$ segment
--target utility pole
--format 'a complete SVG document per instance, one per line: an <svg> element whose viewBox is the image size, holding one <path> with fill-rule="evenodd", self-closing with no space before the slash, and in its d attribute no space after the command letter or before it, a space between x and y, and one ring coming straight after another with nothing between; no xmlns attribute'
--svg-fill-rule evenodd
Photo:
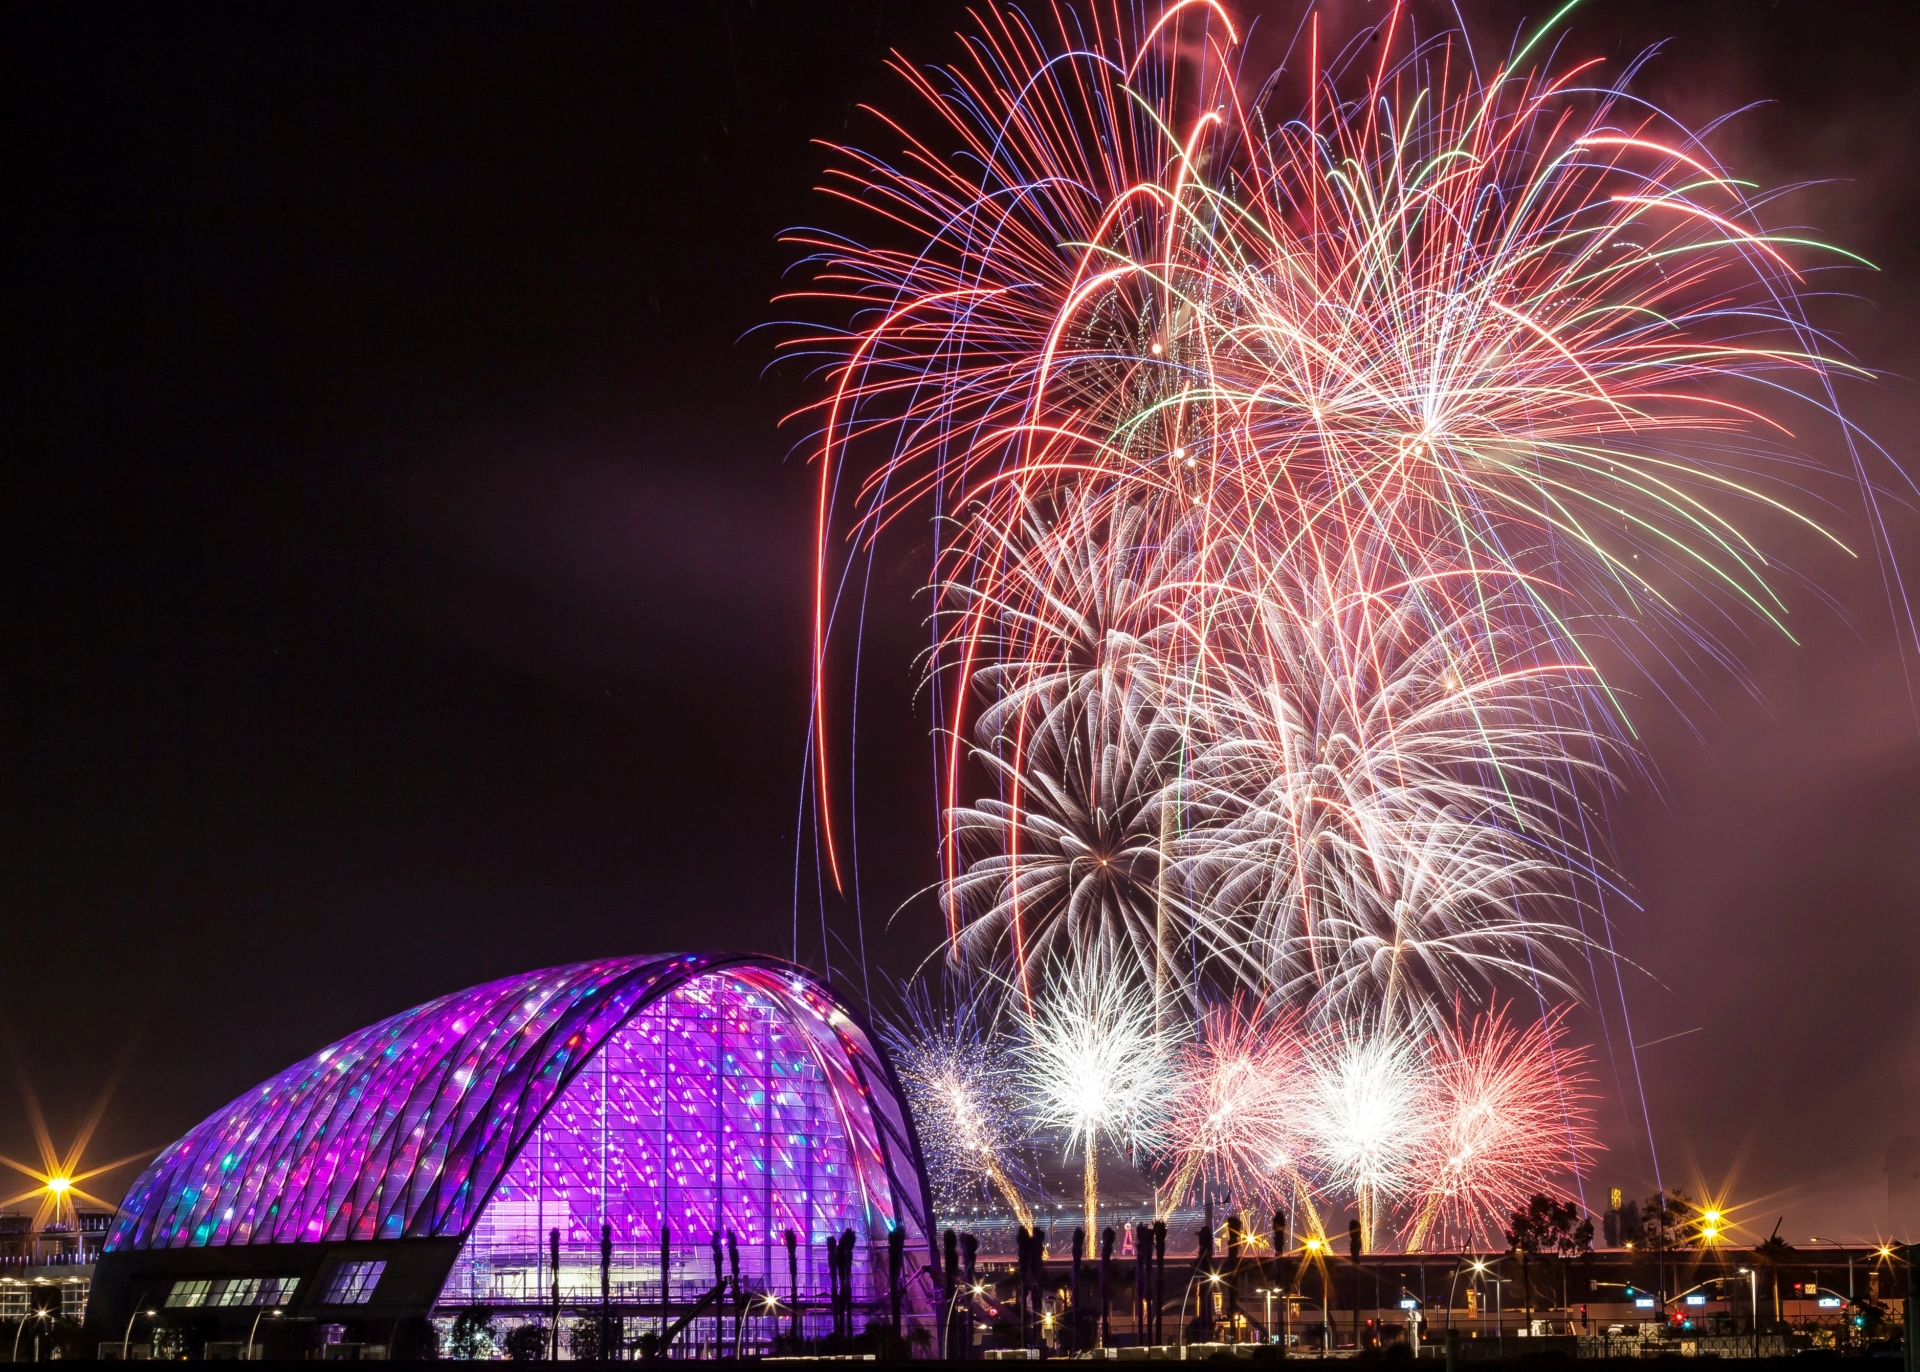
<svg viewBox="0 0 1920 1372"><path fill-rule="evenodd" d="M552 1359L557 1362L560 1358L561 1344L560 1315L561 1290L560 1273L560 1230L556 1227L550 1230L550 1251L552 1274L551 1300L552 1306Z"/></svg>
<svg viewBox="0 0 1920 1372"><path fill-rule="evenodd" d="M1907 1276L1904 1306L1904 1354L1905 1372L1920 1372L1920 1360L1916 1357L1920 1343L1920 1277L1915 1276L1920 1270L1920 1245L1910 1244L1905 1247L1907 1266Z"/></svg>
<svg viewBox="0 0 1920 1372"><path fill-rule="evenodd" d="M1350 1264L1352 1272L1350 1321L1356 1357L1361 1349L1360 1333L1361 1271L1360 1259L1363 1251L1362 1225L1359 1219L1350 1220L1348 1231Z"/></svg>

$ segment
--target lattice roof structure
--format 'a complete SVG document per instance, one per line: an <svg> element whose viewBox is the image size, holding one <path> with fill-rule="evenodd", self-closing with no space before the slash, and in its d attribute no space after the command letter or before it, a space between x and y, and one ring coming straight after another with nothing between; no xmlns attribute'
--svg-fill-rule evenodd
<svg viewBox="0 0 1920 1372"><path fill-rule="evenodd" d="M768 1204L753 1226L777 1225L771 1171L799 1165L780 1152L814 1147L831 1131L841 1215L861 1209L870 1235L902 1224L921 1246L933 1226L919 1153L899 1085L879 1046L856 1016L798 967L757 955L694 954L601 960L527 973L438 998L355 1033L288 1068L212 1115L161 1154L130 1189L107 1242L108 1251L467 1236L491 1198L512 1194L517 1175L546 1165L525 1151L586 1108L608 1113L584 1071L613 1043L625 1062L658 1047L650 1118L663 1124L696 1107L672 1098L680 1078L739 1078L731 1115L712 1104L704 1126L720 1136L747 1134L758 1120L765 1153L692 1163L713 1173L713 1229L734 1221L718 1199L723 1186L764 1177ZM713 1046L668 1034L667 1008L690 1002L714 1029ZM781 1101L800 1098L790 1077L803 1068L816 1113L838 1120L830 1130L781 1113ZM677 1147L662 1138L652 1184L671 1187ZM616 1179L604 1173L595 1183L603 1198ZM632 1172L634 1186L647 1185L644 1164Z"/></svg>

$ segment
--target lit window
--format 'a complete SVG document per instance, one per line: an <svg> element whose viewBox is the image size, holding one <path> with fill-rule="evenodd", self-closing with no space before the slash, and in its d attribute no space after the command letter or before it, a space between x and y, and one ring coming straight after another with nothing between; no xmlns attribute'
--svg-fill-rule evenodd
<svg viewBox="0 0 1920 1372"><path fill-rule="evenodd" d="M262 1282L257 1278L247 1278L218 1283L209 1303L217 1307L254 1305Z"/></svg>
<svg viewBox="0 0 1920 1372"><path fill-rule="evenodd" d="M89 1283L82 1281L63 1284L61 1291L61 1314L65 1319L80 1319L84 1317L89 1290Z"/></svg>
<svg viewBox="0 0 1920 1372"><path fill-rule="evenodd" d="M213 1282L206 1279L189 1279L174 1282L165 1304L169 1307L198 1307L206 1304Z"/></svg>
<svg viewBox="0 0 1920 1372"><path fill-rule="evenodd" d="M356 1305L369 1303L386 1265L385 1261L342 1262L335 1267L321 1303L329 1305Z"/></svg>
<svg viewBox="0 0 1920 1372"><path fill-rule="evenodd" d="M25 1285L10 1283L0 1286L0 1318L23 1317L28 1314L28 1291Z"/></svg>

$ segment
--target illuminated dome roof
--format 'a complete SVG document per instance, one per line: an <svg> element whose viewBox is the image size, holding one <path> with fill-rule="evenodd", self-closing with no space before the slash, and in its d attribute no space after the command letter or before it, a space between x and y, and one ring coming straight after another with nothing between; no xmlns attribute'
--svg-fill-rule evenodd
<svg viewBox="0 0 1920 1372"><path fill-rule="evenodd" d="M822 987L789 963L753 955L711 954L610 959L527 973L442 997L356 1032L282 1072L215 1113L162 1153L131 1187L109 1238L108 1251L432 1237L465 1237L496 1189L511 1186L515 1160L581 1071L643 1010L667 998L704 994L693 983L726 987L733 1002L754 1001L792 1027L841 1118L853 1184L879 1221L930 1233L925 1190L911 1128L891 1070L862 1025Z"/></svg>

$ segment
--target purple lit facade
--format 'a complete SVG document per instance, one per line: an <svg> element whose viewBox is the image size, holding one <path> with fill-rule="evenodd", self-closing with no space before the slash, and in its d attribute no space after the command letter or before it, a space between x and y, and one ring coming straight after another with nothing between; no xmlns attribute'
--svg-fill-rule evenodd
<svg viewBox="0 0 1920 1372"><path fill-rule="evenodd" d="M803 1300L825 1299L827 1237L851 1229L858 1237L855 1289L868 1302L886 1294L886 1236L896 1224L907 1231L910 1273L930 1262L927 1192L902 1097L882 1054L854 1015L794 966L752 956L698 955L600 961L530 973L443 997L340 1040L231 1103L165 1151L132 1186L107 1243L109 1254L248 1247L418 1240L461 1241L434 1308L474 1304L535 1310L552 1299L551 1232L559 1230L561 1298L568 1304L600 1300L603 1225L611 1235L610 1298L631 1308L660 1302L663 1222L671 1233L666 1297L676 1304L710 1288L727 1233L733 1234L747 1287L787 1298L786 1230L797 1236Z"/></svg>

